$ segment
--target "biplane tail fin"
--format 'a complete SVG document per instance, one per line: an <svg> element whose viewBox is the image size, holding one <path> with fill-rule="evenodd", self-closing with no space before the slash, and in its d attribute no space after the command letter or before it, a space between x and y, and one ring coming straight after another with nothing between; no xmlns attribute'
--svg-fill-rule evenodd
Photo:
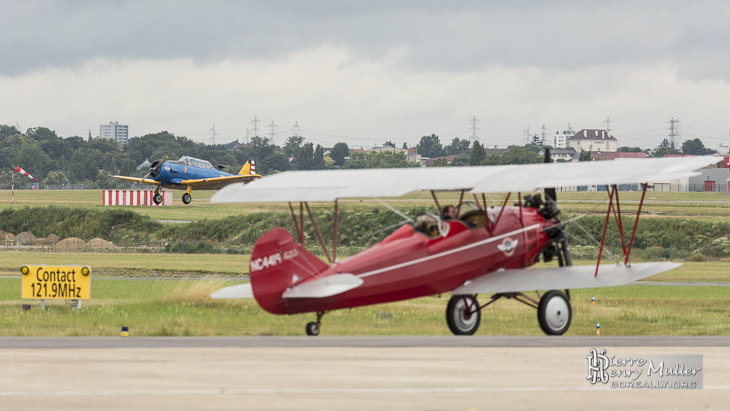
<svg viewBox="0 0 730 411"><path fill-rule="evenodd" d="M255 167L254 159L250 158L244 165L241 169L238 174L241 175L247 175L256 174Z"/></svg>
<svg viewBox="0 0 730 411"><path fill-rule="evenodd" d="M252 252L249 265L250 271L250 279L254 297L262 308L273 314L287 314L287 309L286 301L282 296L287 289L306 280L317 276L328 268L327 264L298 244L287 230L280 228L274 228L263 235L256 243Z"/></svg>

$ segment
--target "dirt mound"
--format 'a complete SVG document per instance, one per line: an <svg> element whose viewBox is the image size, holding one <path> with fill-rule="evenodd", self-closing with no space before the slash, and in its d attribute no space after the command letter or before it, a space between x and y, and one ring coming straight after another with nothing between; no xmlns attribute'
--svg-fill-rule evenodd
<svg viewBox="0 0 730 411"><path fill-rule="evenodd" d="M28 232L23 232L15 236L14 240L16 243L27 244L31 244L35 242L36 238L32 233Z"/></svg>
<svg viewBox="0 0 730 411"><path fill-rule="evenodd" d="M2 230L0 230L0 241L4 242L7 239L12 239L12 237L13 235L6 232Z"/></svg>
<svg viewBox="0 0 730 411"><path fill-rule="evenodd" d="M121 248L114 245L110 242L100 238L93 238L87 245L89 250L98 251L112 251Z"/></svg>
<svg viewBox="0 0 730 411"><path fill-rule="evenodd" d="M66 251L70 252L81 251L87 251L87 243L80 239L75 237L71 237L60 241L56 243L53 247L55 251Z"/></svg>
<svg viewBox="0 0 730 411"><path fill-rule="evenodd" d="M59 235L51 234L45 239L45 243L48 244L52 244L57 243L60 239Z"/></svg>

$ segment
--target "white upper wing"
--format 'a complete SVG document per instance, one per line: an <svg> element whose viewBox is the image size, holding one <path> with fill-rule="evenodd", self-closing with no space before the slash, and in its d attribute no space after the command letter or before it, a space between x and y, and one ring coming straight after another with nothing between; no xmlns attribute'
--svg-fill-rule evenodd
<svg viewBox="0 0 730 411"><path fill-rule="evenodd" d="M598 185L627 184L666 181L700 174L696 170L718 163L721 159L711 156L651 159L638 159L611 161L497 166L390 169L292 171L273 175L258 179L248 184L232 184L218 191L212 198L212 202L286 202L333 201L341 198L374 197L397 197L413 191L469 189L473 193L530 192L544 188L583 185Z"/></svg>

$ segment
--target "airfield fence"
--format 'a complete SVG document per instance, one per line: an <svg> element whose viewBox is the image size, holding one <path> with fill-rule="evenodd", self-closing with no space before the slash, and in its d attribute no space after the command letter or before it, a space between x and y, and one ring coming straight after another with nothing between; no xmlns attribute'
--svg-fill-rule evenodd
<svg viewBox="0 0 730 411"><path fill-rule="evenodd" d="M84 184L66 184L62 185L44 184L44 189L47 190L82 190L86 189L86 185Z"/></svg>
<svg viewBox="0 0 730 411"><path fill-rule="evenodd" d="M125 236L119 239L112 235L108 240L97 238L83 239L71 238L50 242L46 239L37 239L26 241L10 241L0 242L0 251L83 253L87 252L98 253L157 253L180 254L250 254L256 239L242 236L237 240L220 240L216 237L206 236L179 241L167 241L153 240L146 236ZM632 261L651 261L674 260L696 261L730 259L730 248L726 237L718 240L708 240L700 244L687 244L678 246L666 247L635 242L632 249ZM598 256L598 246L572 244L571 249L574 260L595 261ZM377 241L370 240L355 244L338 244L337 253L339 257L353 255L374 245ZM622 261L621 243L614 244L606 243L601 261ZM324 253L317 238L305 238L305 247L314 254L323 257ZM330 252L332 245L330 240L324 240Z"/></svg>

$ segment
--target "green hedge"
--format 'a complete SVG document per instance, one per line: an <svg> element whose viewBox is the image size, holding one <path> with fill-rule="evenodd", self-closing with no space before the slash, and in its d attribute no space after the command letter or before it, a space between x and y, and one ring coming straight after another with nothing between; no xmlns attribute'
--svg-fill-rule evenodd
<svg viewBox="0 0 730 411"><path fill-rule="evenodd" d="M185 224L163 224L136 212L110 208L96 209L48 206L38 207L8 208L0 212L0 230L17 234L28 231L41 238L54 234L62 238L78 237L87 241L97 236L118 244L162 243L168 252L233 253L248 253L256 239L273 227L282 227L297 235L289 213L255 213L212 220L206 220ZM634 242L635 256L647 255L651 258L730 258L730 223L700 221L692 219L670 218L645 218L640 221ZM343 253L353 252L381 241L405 221L402 217L383 207L364 210L341 210L339 214L339 230L338 243ZM605 217L588 216L567 224L567 231L573 248L581 255L589 256L600 240ZM332 209L314 208L313 213L327 244L331 244L334 219ZM606 250L620 253L621 244L615 221L611 218L606 238ZM316 234L305 212L305 239L312 249L318 249ZM630 237L634 219L626 218L623 225L626 238ZM400 210L411 218L424 209L418 208ZM571 216L563 216L567 222ZM436 212L432 206L429 211Z"/></svg>

